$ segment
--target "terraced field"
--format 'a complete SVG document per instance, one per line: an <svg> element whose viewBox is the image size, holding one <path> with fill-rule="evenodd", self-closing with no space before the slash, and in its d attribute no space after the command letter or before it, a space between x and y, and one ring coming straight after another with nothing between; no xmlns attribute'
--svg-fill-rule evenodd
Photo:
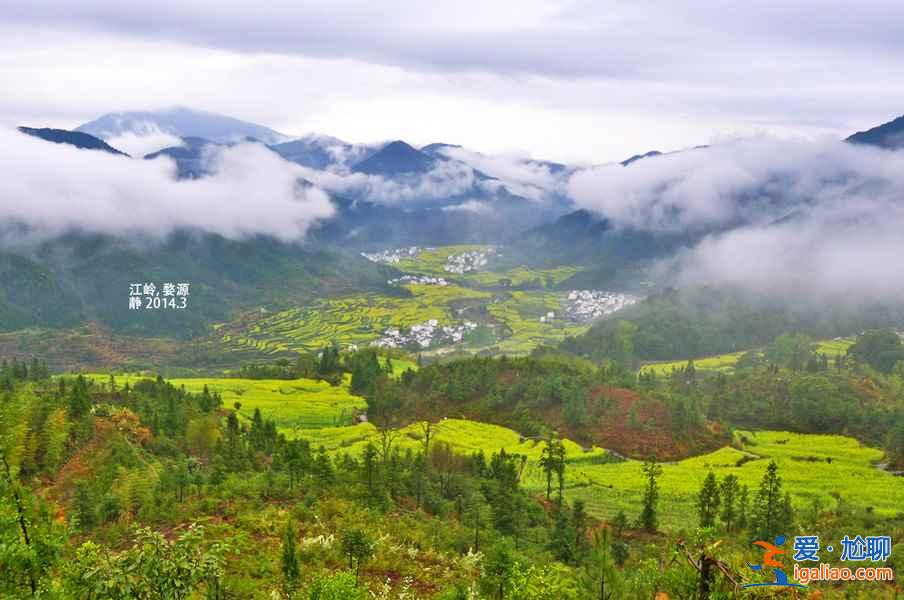
<svg viewBox="0 0 904 600"><path fill-rule="evenodd" d="M824 340L817 342L817 351L825 355L831 359L837 356L845 354L849 348L855 343L855 337L844 337L831 340Z"/></svg>
<svg viewBox="0 0 904 600"><path fill-rule="evenodd" d="M694 514L694 501L702 480L711 467L720 479L731 472L754 493L770 459L775 460L787 491L791 492L797 510L809 510L815 499L825 510L837 507L840 498L848 505L864 511L869 507L878 515L887 517L897 515L901 511L900 498L904 496L904 479L879 470L874 465L884 456L881 450L862 446L851 437L758 431L754 432L738 432L750 441L741 445L741 449L726 447L712 453L665 465L660 483L664 498L662 519L664 526L677 530L688 524L688 516ZM614 464L573 464L569 493L571 497L584 499L592 513L609 518L622 509L630 517L634 516L640 503L642 488L641 464L635 461Z"/></svg>
<svg viewBox="0 0 904 600"><path fill-rule="evenodd" d="M699 370L714 371L732 371L739 359L746 351L711 356L694 359L695 368ZM816 342L816 352L826 355L831 362L837 356L844 355L855 340L853 337L844 337L831 340L821 340ZM681 360L647 363L641 367L640 372L652 372L658 375L666 375L676 369L686 367L688 360Z"/></svg>
<svg viewBox="0 0 904 600"><path fill-rule="evenodd" d="M426 249L420 252L414 257L405 257L393 266L399 270L408 273L425 274L443 276L449 276L444 267L450 255L492 249L494 246L482 245L452 245Z"/></svg>
<svg viewBox="0 0 904 600"><path fill-rule="evenodd" d="M306 379L284 380L256 380L233 378L178 378L167 380L175 386L184 386L189 392L200 393L206 385L211 392L220 392L225 407L232 407L238 402L241 406L239 413L242 417L250 419L255 409L259 409L264 417L275 421L279 430L289 436L295 435L299 429L343 426L352 424L356 413L367 408L365 400L350 393L348 389L349 380L347 376L343 384L334 387L325 382ZM116 375L117 385L132 384L143 377L138 375ZM91 374L91 378L104 386L109 382L109 375Z"/></svg>
<svg viewBox="0 0 904 600"><path fill-rule="evenodd" d="M493 353L526 354L539 344L558 342L567 336L581 334L588 326L557 318L544 323L539 320L550 312L561 314L564 293L551 289L580 270L570 266L533 270L522 266L500 271L484 270L453 274L444 270L448 258L453 255L490 249L490 246L462 245L427 249L412 257L406 256L392 266L407 274L442 276L450 285L405 284L400 295L370 293L327 299L270 315L250 315L240 321L216 325L216 338L227 348L237 352L253 350L267 354L316 350L334 341L344 345L366 345L376 340L389 328L407 329L434 319L442 326L456 326L468 321L484 325L491 335L469 338L468 343L442 348L431 346L417 352L445 352L455 348ZM525 290L512 289L520 286L530 288ZM492 254L487 268L492 269Z"/></svg>
<svg viewBox="0 0 904 600"><path fill-rule="evenodd" d="M738 360L746 351L717 355L694 359L694 365L697 370L713 371L729 371L733 370ZM639 372L646 373L651 372L657 375L666 375L670 373L674 370L686 367L688 362L687 360L679 360L675 361L669 361L649 363L642 366Z"/></svg>
<svg viewBox="0 0 904 600"><path fill-rule="evenodd" d="M882 450L866 447L846 436L801 434L785 432L736 432L734 446L674 463L663 464L661 483L663 499L662 527L675 530L687 525L701 481L710 468L721 478L732 472L754 492L770 459L776 461L787 490L792 493L797 508L807 510L816 499L825 510L842 502L865 511L868 506L880 517L896 516L901 510L900 498L904 497L904 479L879 470L875 465L883 458ZM349 393L347 380L339 387L311 380L254 380L223 378L186 378L170 380L175 385L184 385L189 391L198 392L205 386L222 394L225 406L241 403L240 415L248 419L258 407L266 418L275 420L281 432L292 438L308 439L314 447L324 446L329 452L359 455L369 440L379 443L382 435L372 423L354 423L354 415L367 406L364 400ZM567 463L567 494L570 499L583 499L592 515L610 519L621 509L632 519L640 505L643 483L640 461L619 459L600 448L585 449L566 439ZM546 485L538 462L544 443L523 437L506 427L450 417L432 425L433 442L446 442L461 453L505 451L527 455L528 461L523 475L525 486L539 493ZM416 423L390 433L391 441L400 448L421 448L423 443L423 424ZM117 385L139 380L139 375L116 375ZM110 380L107 374L90 375L101 386Z"/></svg>
<svg viewBox="0 0 904 600"><path fill-rule="evenodd" d="M769 461L776 460L786 490L791 492L796 508L807 511L816 499L823 509L831 509L841 501L865 511L868 506L880 517L892 517L900 513L900 498L904 496L904 479L879 470L874 466L884 456L881 450L863 446L852 438L834 435L816 435L769 431L737 432L736 447L726 447L711 453L664 465L660 484L663 497L661 521L666 529L677 530L688 525L702 480L711 468L719 478L734 473L754 494ZM610 519L621 509L633 520L640 504L644 482L639 461L618 459L599 447L587 450L566 440L568 465L566 494L571 499L583 499L592 515ZM433 425L432 440L447 442L460 452L484 451L488 453L504 448L507 452L525 454L529 459L523 475L525 485L539 493L545 489L544 474L537 463L544 443L534 440L523 440L515 431L494 425L459 419L448 419ZM355 426L298 432L300 436L331 451L359 455L368 440L379 443L378 430L370 423ZM415 424L394 432L393 443L401 448L422 448L422 425Z"/></svg>
<svg viewBox="0 0 904 600"><path fill-rule="evenodd" d="M469 305L478 306L494 298L492 293L456 286L406 285L411 296L392 296L377 294L364 294L326 300L306 306L277 313L263 318L246 328L225 326L220 329L223 342L231 346L251 346L261 351L274 353L282 351L309 351L318 349L334 341L344 345L352 344L365 345L375 340L389 327L407 328L434 319L444 325L461 319L456 311Z"/></svg>

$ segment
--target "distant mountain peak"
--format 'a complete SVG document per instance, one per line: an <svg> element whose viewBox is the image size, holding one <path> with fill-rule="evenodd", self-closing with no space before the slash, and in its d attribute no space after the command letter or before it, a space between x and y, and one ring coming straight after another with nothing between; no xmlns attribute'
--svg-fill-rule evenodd
<svg viewBox="0 0 904 600"><path fill-rule="evenodd" d="M857 132L847 138L845 141L856 144L870 145L888 149L897 149L904 148L904 114L891 121L864 131Z"/></svg>
<svg viewBox="0 0 904 600"><path fill-rule="evenodd" d="M230 143L252 138L267 144L274 144L286 141L289 137L270 128L224 115L178 106L159 110L143 111L127 111L106 114L94 120L79 126L76 131L84 132L106 140L127 133L139 135L160 132L166 133L179 137L198 137L221 143Z"/></svg>
<svg viewBox="0 0 904 600"><path fill-rule="evenodd" d="M389 143L375 153L355 165L354 170L363 173L388 177L392 177L400 175L425 173L431 170L435 163L435 159L429 155L400 140L396 140Z"/></svg>
<svg viewBox="0 0 904 600"><path fill-rule="evenodd" d="M70 145L80 149L99 150L118 155L127 156L127 154L114 148L102 140L90 134L78 131L71 131L62 129L44 128L36 128L21 126L17 130L23 133L47 141L55 143Z"/></svg>
<svg viewBox="0 0 904 600"><path fill-rule="evenodd" d="M637 161L644 159L662 155L662 152L654 150L641 154L634 155L623 161L620 164L624 166L627 166Z"/></svg>

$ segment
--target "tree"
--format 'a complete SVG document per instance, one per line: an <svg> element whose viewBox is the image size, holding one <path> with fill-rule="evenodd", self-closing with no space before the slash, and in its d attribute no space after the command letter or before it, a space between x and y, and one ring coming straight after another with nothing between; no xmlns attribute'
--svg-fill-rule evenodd
<svg viewBox="0 0 904 600"><path fill-rule="evenodd" d="M758 492L753 505L753 519L752 528L754 528L759 539L770 540L779 534L788 534L784 529L789 525L788 518L790 498L786 507L782 487L782 481L778 473L778 468L775 462L771 460L761 481Z"/></svg>
<svg viewBox="0 0 904 600"><path fill-rule="evenodd" d="M45 588L46 576L55 565L65 538L58 530L48 506L41 500L19 484L13 475L4 450L0 446L0 597L20 598L27 595L36 596Z"/></svg>
<svg viewBox="0 0 904 600"><path fill-rule="evenodd" d="M787 367L794 371L799 371L803 369L815 349L811 339L805 335L790 333L786 333L777 337L771 345L766 349L765 354L767 360L774 364Z"/></svg>
<svg viewBox="0 0 904 600"><path fill-rule="evenodd" d="M341 543L343 551L349 562L349 568L354 568L355 576L355 582L356 588L359 584L361 566L369 560L373 554L373 543L363 531L358 528L344 532Z"/></svg>
<svg viewBox="0 0 904 600"><path fill-rule="evenodd" d="M584 586L590 593L587 597L596 600L612 600L618 591L618 573L616 569L612 551L612 542L609 528L604 528L593 537L593 545L587 560L584 565Z"/></svg>
<svg viewBox="0 0 904 600"><path fill-rule="evenodd" d="M79 525L83 531L94 527L97 523L97 514L95 508L95 504L90 495L86 485L82 483L76 486L73 509Z"/></svg>
<svg viewBox="0 0 904 600"><path fill-rule="evenodd" d="M737 521L737 504L739 492L739 481L737 475L730 474L725 477L720 485L720 490L722 509L720 517L724 524L728 532L732 531Z"/></svg>
<svg viewBox="0 0 904 600"><path fill-rule="evenodd" d="M647 531L654 532L657 530L658 521L657 508L659 493L658 478L662 472L662 467L651 459L643 464L642 470L647 482L643 492L642 511L639 520L641 527Z"/></svg>
<svg viewBox="0 0 904 600"><path fill-rule="evenodd" d="M859 362L868 364L873 368L884 373L890 373L898 361L904 361L904 343L901 338L894 330L888 329L868 330L858 337L856 342L848 349L847 354Z"/></svg>
<svg viewBox="0 0 904 600"><path fill-rule="evenodd" d="M512 546L509 541L504 539L494 545L487 554L484 564L481 585L486 595L501 599L505 597L507 586L512 577L515 563Z"/></svg>
<svg viewBox="0 0 904 600"><path fill-rule="evenodd" d="M577 556L584 555L587 548L587 539L586 535L587 523L587 517L584 500L575 500L573 505L572 514L572 524L575 536L574 544Z"/></svg>
<svg viewBox="0 0 904 600"><path fill-rule="evenodd" d="M551 495L553 473L555 472L555 453L554 448L556 440L554 433L550 433L541 452L541 457L539 461L539 465L545 474L546 482L546 498L549 499Z"/></svg>
<svg viewBox="0 0 904 600"><path fill-rule="evenodd" d="M287 595L297 588L300 575L297 555L296 554L296 533L291 521L286 522L283 538L283 543L281 563L284 585Z"/></svg>
<svg viewBox="0 0 904 600"><path fill-rule="evenodd" d="M575 531L567 515L567 506L561 505L555 510L554 524L549 545L550 549L556 557L556 558L564 563L570 563L574 561L576 557L575 541L576 537Z"/></svg>
<svg viewBox="0 0 904 600"><path fill-rule="evenodd" d="M741 486L738 498L737 519L737 529L743 530L749 527L749 512L750 508L749 499L749 489L746 484Z"/></svg>
<svg viewBox="0 0 904 600"><path fill-rule="evenodd" d="M712 527L715 523L718 512L720 501L720 495L718 483L714 472L710 470L705 478L698 495L697 502L697 507L699 522L699 526L702 528Z"/></svg>
<svg viewBox="0 0 904 600"><path fill-rule="evenodd" d="M559 439L555 433L550 433L545 442L545 445L542 451L539 464L545 475L546 479L546 498L549 499L551 495L553 476L557 477L559 493L559 503L561 504L564 491L565 449L563 442Z"/></svg>

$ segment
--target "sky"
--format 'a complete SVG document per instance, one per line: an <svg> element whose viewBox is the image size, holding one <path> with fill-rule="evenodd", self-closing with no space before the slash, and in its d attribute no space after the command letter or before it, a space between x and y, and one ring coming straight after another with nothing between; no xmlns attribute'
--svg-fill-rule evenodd
<svg viewBox="0 0 904 600"><path fill-rule="evenodd" d="M524 155L579 164L599 164L654 149L675 150L738 136L767 135L800 140L837 139L904 114L904 80L898 76L904 53L899 24L904 21L904 3L890 0L842 1L837 0L668 2L635 1L486 1L424 2L393 0L370 2L282 0L258 2L159 0L152 4L97 0L0 2L0 125L46 125L71 128L107 112L183 105L261 123L291 136L317 132L360 143L402 138L416 145L442 141L489 154Z"/></svg>

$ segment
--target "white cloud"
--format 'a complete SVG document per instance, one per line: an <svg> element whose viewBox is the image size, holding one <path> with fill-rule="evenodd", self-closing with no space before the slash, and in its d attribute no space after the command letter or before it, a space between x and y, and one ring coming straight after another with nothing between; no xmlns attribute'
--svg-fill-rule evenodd
<svg viewBox="0 0 904 600"><path fill-rule="evenodd" d="M502 180L511 193L533 200L542 200L548 194L560 193L564 191L568 171L554 172L549 165L534 161L527 157L508 154L496 155L488 155L459 147L448 146L440 149L441 154L465 163L489 176Z"/></svg>
<svg viewBox="0 0 904 600"><path fill-rule="evenodd" d="M103 136L108 144L134 157L139 158L164 148L182 146L183 142L178 136L162 131L154 123L146 123L135 127L133 131L124 132L115 136Z"/></svg>
<svg viewBox="0 0 904 600"><path fill-rule="evenodd" d="M327 191L339 194L351 194L369 201L390 204L398 204L445 199L473 191L476 180L473 170L469 167L460 163L441 161L430 171L426 173L389 179L374 175L343 172L333 170L323 171L302 167L301 169L307 179Z"/></svg>
<svg viewBox="0 0 904 600"><path fill-rule="evenodd" d="M708 234L696 246L667 265L671 271L677 270L679 283L725 283L757 290L848 299L904 297L904 280L894 271L904 250L904 152L893 152L835 141L809 142L759 138L722 142L711 147L642 160L625 167L617 165L589 169L574 175L568 188L579 205L609 219L615 226L646 230Z"/></svg>
<svg viewBox="0 0 904 600"><path fill-rule="evenodd" d="M300 169L258 144L244 144L222 149L210 156L212 176L196 180L177 181L175 163L165 158L149 161L118 156L99 151L80 150L66 145L50 143L8 129L0 129L0 172L6 174L0 180L0 222L19 222L40 233L50 235L73 228L122 234L137 233L164 234L176 228L195 228L235 238L256 234L268 234L286 240L299 240L316 220L330 217L335 210L323 190L299 185Z"/></svg>
<svg viewBox="0 0 904 600"><path fill-rule="evenodd" d="M484 202L472 199L459 204L442 207L442 210L446 212L466 212L481 215L488 215L494 212L492 206Z"/></svg>

